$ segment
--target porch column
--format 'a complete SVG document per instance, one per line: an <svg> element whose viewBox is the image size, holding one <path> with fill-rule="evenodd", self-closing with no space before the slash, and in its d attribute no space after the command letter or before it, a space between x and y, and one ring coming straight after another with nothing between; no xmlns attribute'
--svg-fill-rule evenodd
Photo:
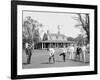
<svg viewBox="0 0 100 80"><path fill-rule="evenodd" d="M43 48L43 43L41 43L42 45L42 50Z"/></svg>
<svg viewBox="0 0 100 80"><path fill-rule="evenodd" d="M43 49L44 47L44 42L43 44Z"/></svg>
<svg viewBox="0 0 100 80"><path fill-rule="evenodd" d="M47 48L45 46L45 42L44 44L44 48Z"/></svg>
<svg viewBox="0 0 100 80"><path fill-rule="evenodd" d="M55 49L56 47L56 43L54 43L55 45Z"/></svg>
<svg viewBox="0 0 100 80"><path fill-rule="evenodd" d="M50 49L51 47L51 42L50 44Z"/></svg>
<svg viewBox="0 0 100 80"><path fill-rule="evenodd" d="M57 43L55 43L56 47L57 49Z"/></svg>

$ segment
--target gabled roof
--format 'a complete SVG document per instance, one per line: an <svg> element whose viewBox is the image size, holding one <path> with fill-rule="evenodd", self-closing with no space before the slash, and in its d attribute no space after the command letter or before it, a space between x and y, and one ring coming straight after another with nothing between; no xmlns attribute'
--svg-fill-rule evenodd
<svg viewBox="0 0 100 80"><path fill-rule="evenodd" d="M63 37L67 37L63 34L59 34L54 33L50 34L46 34L49 36L55 36L59 37L59 36Z"/></svg>
<svg viewBox="0 0 100 80"><path fill-rule="evenodd" d="M67 38L64 34L60 34L52 33L51 34L47 34L47 36L51 39L53 37L60 38L58 37Z"/></svg>

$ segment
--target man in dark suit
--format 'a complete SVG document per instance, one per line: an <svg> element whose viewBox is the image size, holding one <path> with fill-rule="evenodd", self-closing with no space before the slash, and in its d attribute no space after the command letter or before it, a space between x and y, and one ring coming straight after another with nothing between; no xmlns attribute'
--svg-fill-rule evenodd
<svg viewBox="0 0 100 80"><path fill-rule="evenodd" d="M30 64L31 60L32 52L32 45L31 44L27 42L25 46L26 48L27 61L27 64Z"/></svg>
<svg viewBox="0 0 100 80"><path fill-rule="evenodd" d="M80 55L82 51L81 47L79 45L76 50L76 58L79 58L80 61Z"/></svg>

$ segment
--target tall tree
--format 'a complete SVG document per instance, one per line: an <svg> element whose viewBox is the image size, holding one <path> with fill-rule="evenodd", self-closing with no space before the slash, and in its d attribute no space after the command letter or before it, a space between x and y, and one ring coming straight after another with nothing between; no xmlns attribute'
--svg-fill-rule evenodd
<svg viewBox="0 0 100 80"><path fill-rule="evenodd" d="M89 43L90 37L89 31L90 32L89 30L90 28L89 22L90 24L89 19L89 14L85 14L77 13L77 17L72 18L76 20L79 22L76 26L75 24L76 27L81 27L81 30L83 30L87 33L85 34L87 41L87 43Z"/></svg>
<svg viewBox="0 0 100 80"><path fill-rule="evenodd" d="M35 44L38 42L39 42L40 38L39 28L43 26L38 26L43 24L41 24L36 20L32 19L29 15L28 18L27 16L23 22L23 43L25 43L25 41L28 41Z"/></svg>

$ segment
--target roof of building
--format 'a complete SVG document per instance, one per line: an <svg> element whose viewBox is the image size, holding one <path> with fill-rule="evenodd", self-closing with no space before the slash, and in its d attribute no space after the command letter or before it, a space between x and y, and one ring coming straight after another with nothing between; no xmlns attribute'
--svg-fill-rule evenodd
<svg viewBox="0 0 100 80"><path fill-rule="evenodd" d="M45 41L41 41L39 42L48 43L75 43L73 41L61 40L47 40Z"/></svg>
<svg viewBox="0 0 100 80"><path fill-rule="evenodd" d="M63 37L67 37L63 34L59 34L54 33L50 34L46 34L49 36L54 36L59 37L59 36Z"/></svg>
<svg viewBox="0 0 100 80"><path fill-rule="evenodd" d="M53 36L54 37L56 38L56 39L60 37L65 40L66 39L67 41L67 37L63 34L51 33L46 35L48 36L51 41Z"/></svg>

